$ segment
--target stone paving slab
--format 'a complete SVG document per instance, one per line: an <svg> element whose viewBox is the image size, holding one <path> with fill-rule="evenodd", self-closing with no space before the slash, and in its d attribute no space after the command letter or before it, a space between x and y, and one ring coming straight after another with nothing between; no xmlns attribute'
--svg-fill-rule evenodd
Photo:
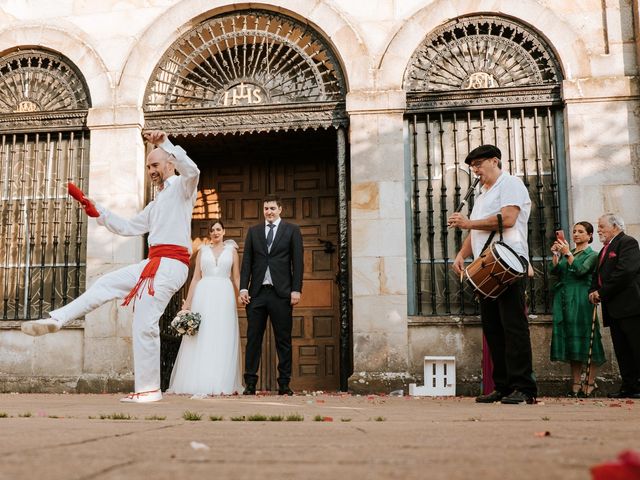
<svg viewBox="0 0 640 480"><path fill-rule="evenodd" d="M49 480L226 478L241 479L323 479L340 477L362 479L590 479L589 466L614 458L624 449L640 450L640 401L544 399L537 405L477 405L472 398L425 398L345 395L226 397L192 399L187 396L167 395L162 402L143 405L121 404L118 395L86 395L2 394L0 400L0 480L45 479ZM237 419L259 414L267 416L302 415L303 421L242 421ZM188 421L183 418L185 411L203 414L201 421ZM210 416L223 418L212 422ZM112 417L132 417L118 420Z"/></svg>

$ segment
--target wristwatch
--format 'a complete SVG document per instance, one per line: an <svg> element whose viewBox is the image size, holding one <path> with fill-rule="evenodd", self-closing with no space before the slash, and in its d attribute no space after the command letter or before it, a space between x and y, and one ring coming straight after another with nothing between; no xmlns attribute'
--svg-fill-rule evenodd
<svg viewBox="0 0 640 480"><path fill-rule="evenodd" d="M569 252L565 254L564 255L565 258L569 258L569 257L573 255L571 254L573 253Z"/></svg>

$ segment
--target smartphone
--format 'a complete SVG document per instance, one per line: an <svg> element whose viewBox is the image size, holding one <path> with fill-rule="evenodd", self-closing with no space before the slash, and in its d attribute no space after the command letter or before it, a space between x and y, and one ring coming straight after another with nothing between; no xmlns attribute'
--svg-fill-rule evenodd
<svg viewBox="0 0 640 480"><path fill-rule="evenodd" d="M556 236L557 239L561 241L566 242L565 235L564 237L564 232L561 230L559 230L555 232Z"/></svg>

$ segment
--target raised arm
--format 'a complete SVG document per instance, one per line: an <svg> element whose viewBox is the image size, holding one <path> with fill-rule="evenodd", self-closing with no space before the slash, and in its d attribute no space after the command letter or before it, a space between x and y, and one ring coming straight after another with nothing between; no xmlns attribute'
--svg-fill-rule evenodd
<svg viewBox="0 0 640 480"><path fill-rule="evenodd" d="M161 131L151 131L144 133L144 138L151 143L162 149L173 157L172 162L175 168L182 178L181 183L185 198L195 201L200 172L197 166L187 155L184 149L179 146L174 145L169 141L165 132Z"/></svg>
<svg viewBox="0 0 640 480"><path fill-rule="evenodd" d="M173 157L173 162L182 179L181 182L185 197L195 199L200 172L197 166L188 156L183 148L172 144L165 136L165 140L161 144L157 145Z"/></svg>

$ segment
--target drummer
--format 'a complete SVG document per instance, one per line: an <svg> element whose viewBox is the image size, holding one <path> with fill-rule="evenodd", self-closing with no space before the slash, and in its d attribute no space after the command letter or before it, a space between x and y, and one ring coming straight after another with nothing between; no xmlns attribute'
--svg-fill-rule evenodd
<svg viewBox="0 0 640 480"><path fill-rule="evenodd" d="M481 191L475 200L470 219L462 213L453 213L448 220L448 226L469 231L453 263L453 269L459 276L463 272L465 259L471 256L477 258L491 243L500 239L499 224L501 216L503 242L513 249L526 262L529 257L527 241L527 222L530 214L531 202L528 192L521 179L502 170L501 152L495 145L482 145L470 151L465 160L481 183ZM480 311L483 332L490 350L493 366L494 391L477 397L475 401L480 403L527 404L535 403L537 388L533 373L530 335L525 303L525 289L526 275L513 283L496 299L480 299Z"/></svg>

